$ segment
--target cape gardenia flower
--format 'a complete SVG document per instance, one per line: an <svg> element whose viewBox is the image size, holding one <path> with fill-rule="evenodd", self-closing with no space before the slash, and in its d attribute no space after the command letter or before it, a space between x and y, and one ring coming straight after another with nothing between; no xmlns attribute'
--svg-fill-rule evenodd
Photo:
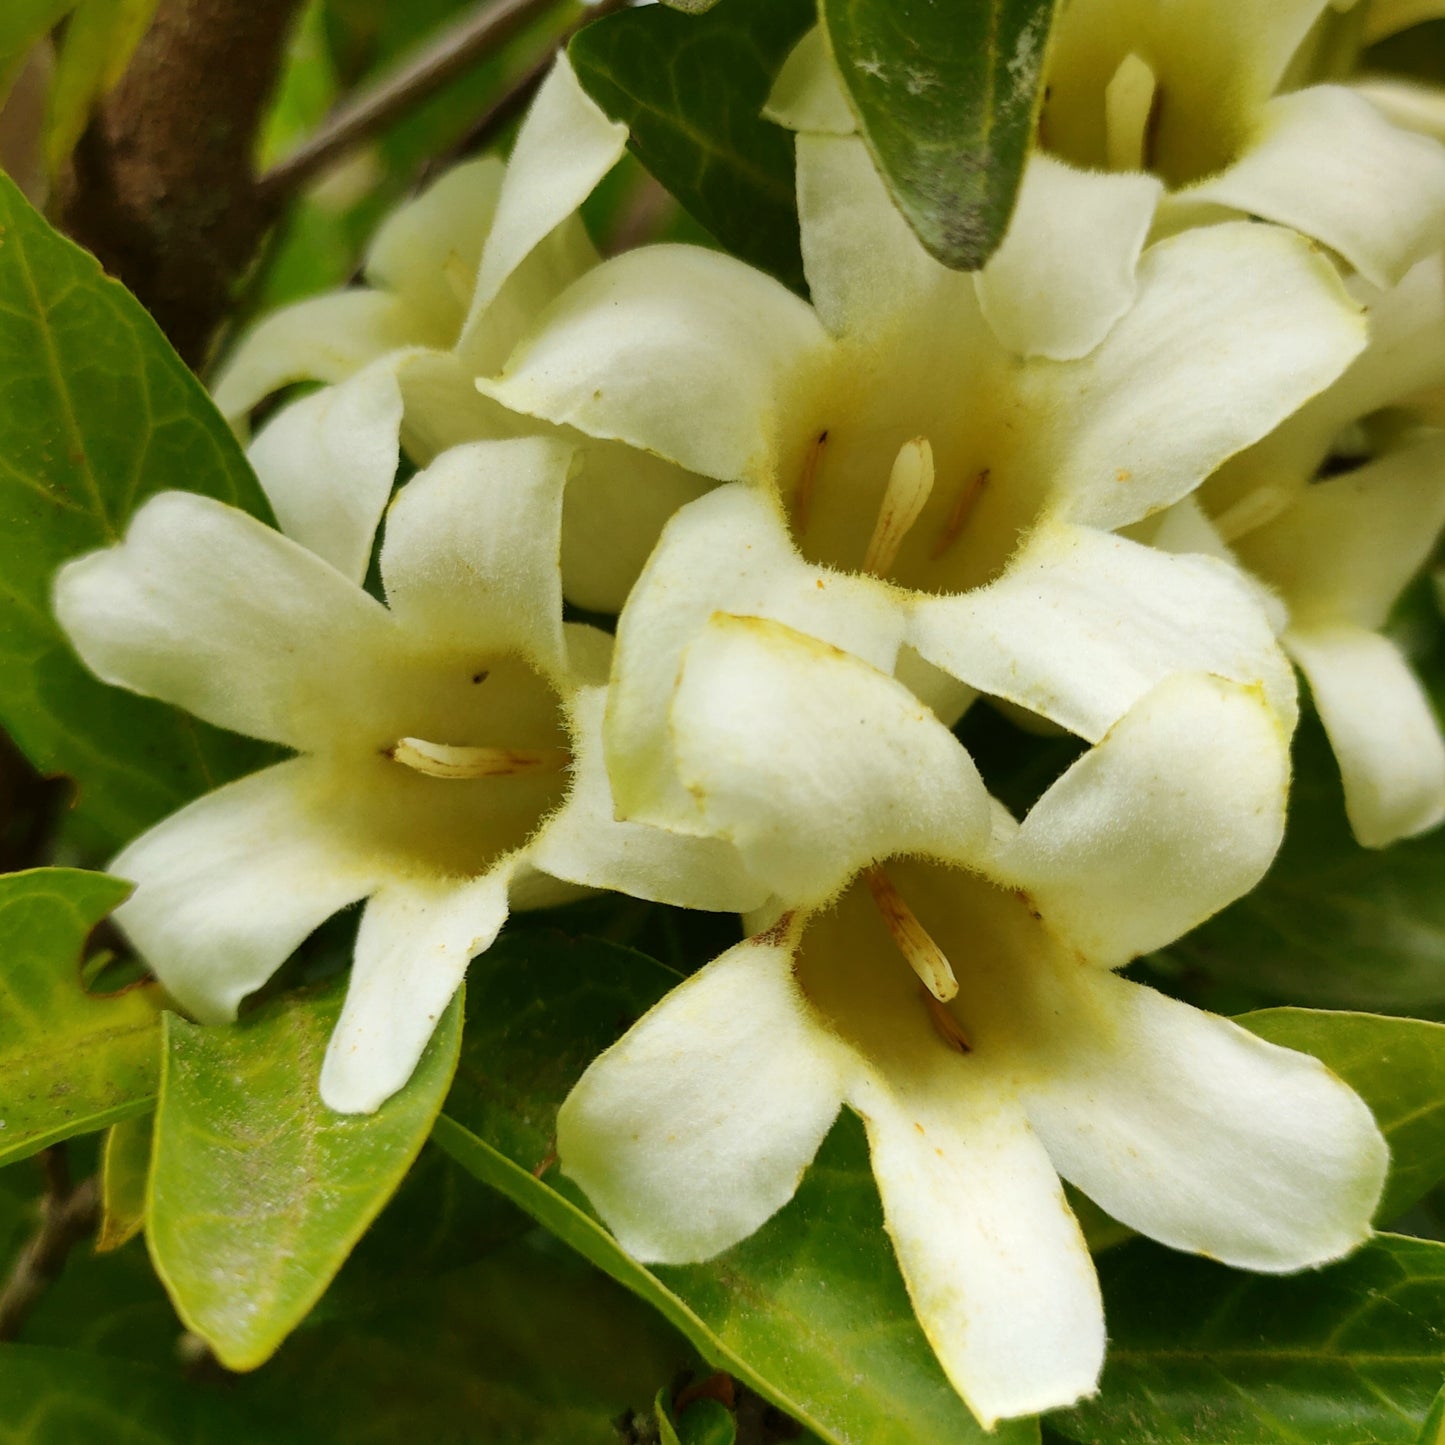
<svg viewBox="0 0 1445 1445"><path fill-rule="evenodd" d="M1387 1148L1362 1101L1314 1059L1267 1044L1234 1025L1116 976L1111 969L1168 942L1255 883L1282 834L1288 746L1277 716L1253 690L1200 674L1162 682L1046 793L1021 824L988 800L966 752L902 686L855 659L767 620L718 616L688 651L671 715L682 781L780 900L759 930L671 993L586 1071L558 1115L559 1158L633 1256L673 1264L706 1259L751 1234L784 1204L844 1104L862 1117L892 1241L918 1317L948 1376L984 1424L1068 1404L1095 1388L1106 1336L1091 1256L1058 1184L1061 1174L1123 1222L1167 1244L1252 1270L1291 1271L1338 1257L1363 1240L1386 1173Z"/></svg>
<svg viewBox="0 0 1445 1445"><path fill-rule="evenodd" d="M548 301L599 260L576 209L623 153L627 129L610 121L582 90L563 55L544 82L518 136L509 165L492 156L457 166L389 218L372 243L364 271L369 284L303 300L263 320L240 344L217 378L213 394L222 412L237 426L265 396L299 381L341 382L377 364L394 370L402 387L401 438L412 460L423 466L448 447L467 441L536 435L540 428L477 393L472 376L500 365L527 324ZM583 607L616 612L670 512L705 489L678 468L620 446L585 441L564 511L563 564L568 596Z"/></svg>
<svg viewBox="0 0 1445 1445"><path fill-rule="evenodd" d="M349 450L341 417L331 453L351 461L301 506L295 477L262 469L283 520L334 541L324 556L241 512L190 493L164 493L140 508L123 543L67 564L55 584L56 612L81 656L103 680L177 704L212 723L287 746L299 755L204 796L139 837L113 861L113 871L138 886L115 916L174 997L204 1021L228 1020L324 918L365 898L350 989L321 1073L322 1098L342 1112L371 1111L405 1082L471 958L491 944L511 909L552 904L584 887L614 888L687 906L729 910L761 901L723 845L615 822L599 749L611 639L591 628L563 623L558 559L561 501L571 450L548 438L485 442L450 450L408 484L391 509L379 561L387 606L362 590L372 541L396 466L395 412L357 424Z"/></svg>
<svg viewBox="0 0 1445 1445"><path fill-rule="evenodd" d="M1343 376L1268 437L1231 460L1185 505L1199 504L1210 520L1174 509L1150 536L1155 545L1228 554L1280 594L1289 614L1281 641L1306 677L1341 768L1347 812L1358 841L1378 847L1431 828L1445 817L1445 743L1431 705L1404 654L1382 629L1402 591L1427 563L1445 524L1445 431L1420 424L1434 412L1429 393L1445 384L1445 258L1437 252L1387 292L1356 283L1370 317L1370 345Z"/></svg>
<svg viewBox="0 0 1445 1445"><path fill-rule="evenodd" d="M1342 371L1364 343L1365 325L1331 266L1299 238L1273 227L1235 222L1180 235L1138 252L1149 220L1132 185L1119 207L1117 183L1046 164L1030 177L1030 193L980 294L974 277L945 269L924 253L890 203L857 137L801 135L798 146L799 201L811 307L766 276L723 254L666 245L623 254L588 272L551 306L496 379L477 384L512 408L649 450L703 475L753 484L717 490L677 514L624 612L610 726L610 771L623 814L645 818L652 803L638 777L664 749L663 721L681 644L714 609L772 616L906 676L943 716L955 716L975 689L1023 706L1095 741L1164 675L1198 669L1266 685L1283 713L1293 708L1293 682L1253 585L1217 559L1173 556L1108 534L1182 498L1227 457L1268 432ZM1096 217L1096 246L1073 224L1076 255L1095 258L1096 268L1062 267L1049 216ZM1093 334L1103 337L1075 361L1047 356ZM1127 278L1121 316L1098 275ZM1015 342L1004 345L994 328L1002 315Z"/></svg>

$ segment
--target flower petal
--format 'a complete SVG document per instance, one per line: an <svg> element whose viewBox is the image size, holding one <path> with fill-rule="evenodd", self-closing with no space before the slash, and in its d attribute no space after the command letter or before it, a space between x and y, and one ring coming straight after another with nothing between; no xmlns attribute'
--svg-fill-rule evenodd
<svg viewBox="0 0 1445 1445"><path fill-rule="evenodd" d="M1052 1166L1017 1102L1008 1092L968 1078L961 1068L920 1069L904 1088L869 1079L856 1084L848 1101L864 1118L887 1225L917 1316L947 1376L987 1430L1003 1418L1066 1406L1095 1390L1105 1347L1102 1301L1091 1257Z"/></svg>
<svg viewBox="0 0 1445 1445"><path fill-rule="evenodd" d="M828 900L859 870L894 854L921 853L940 858L972 860L989 837L989 798L971 758L943 724L901 684L850 654L771 620L718 613L688 647L671 714L678 773L711 830L733 841L754 874L788 905L815 906Z"/></svg>
<svg viewBox="0 0 1445 1445"><path fill-rule="evenodd" d="M327 779L315 759L296 757L203 796L140 836L112 861L110 871L137 883L137 890L114 915L169 993L205 1023L234 1019L240 1000L262 985L316 927L335 912L371 892L378 881L372 864L352 851L345 835L328 825Z"/></svg>
<svg viewBox="0 0 1445 1445"><path fill-rule="evenodd" d="M1388 123L1368 101L1345 87L1320 85L1276 97L1265 106L1260 131L1248 149L1226 170L1178 194L1183 217L1197 206L1224 206L1289 226L1330 246L1373 283L1384 287L1398 281L1411 266L1438 247L1445 228L1445 150L1438 142Z"/></svg>
<svg viewBox="0 0 1445 1445"><path fill-rule="evenodd" d="M440 349L454 345L461 330L480 262L483 243L494 221L505 168L498 158L488 156L453 166L418 196L397 209L380 227L367 254L366 276L374 285L394 293Z"/></svg>
<svg viewBox="0 0 1445 1445"><path fill-rule="evenodd" d="M786 380L819 360L828 339L811 308L770 277L730 257L693 247L661 244L624 253L586 273L563 294L522 341L497 380L478 379L477 387L512 410L573 426L595 438L619 440L667 458L701 475L731 481L766 468Z"/></svg>
<svg viewBox="0 0 1445 1445"><path fill-rule="evenodd" d="M1112 967L1170 942L1251 888L1263 876L1282 838L1289 773L1288 731L1256 691L1201 674L1185 674L1161 682L1043 795L989 871L1027 892L1051 931L1091 961Z"/></svg>
<svg viewBox="0 0 1445 1445"><path fill-rule="evenodd" d="M341 382L378 358L405 347L447 343L450 339L433 335L396 297L367 289L357 288L300 301L265 318L242 339L218 374L212 389L217 407L234 426L265 397L287 385L303 381Z"/></svg>
<svg viewBox="0 0 1445 1445"><path fill-rule="evenodd" d="M820 26L815 26L804 35L784 61L762 113L764 117L784 127L798 132L846 135L855 133L857 125Z"/></svg>
<svg viewBox="0 0 1445 1445"><path fill-rule="evenodd" d="M517 440L477 442L447 451L401 490L389 514L381 556L381 573L392 612L404 626L453 646L482 653L517 651L547 669L563 667L562 606L559 560L562 497L574 449L557 439L534 436Z"/></svg>
<svg viewBox="0 0 1445 1445"><path fill-rule="evenodd" d="M332 741L340 728L355 729L372 713L379 659L389 654L396 633L386 609L310 551L237 509L198 495L169 491L150 500L136 513L122 544L78 558L61 569L55 584L55 611L81 658L104 681L175 704L219 726L304 750Z"/></svg>
<svg viewBox="0 0 1445 1445"><path fill-rule="evenodd" d="M1205 556L1172 554L1087 528L1045 523L1031 534L996 582L962 595L914 598L908 640L926 659L984 693L1017 703L1095 742L1162 679L1181 672L1209 671L1238 682L1262 685L1274 706L1288 719L1295 714L1295 682L1258 594L1260 589L1229 563Z"/></svg>
<svg viewBox="0 0 1445 1445"><path fill-rule="evenodd" d="M1148 248L1139 266L1139 298L1094 352L1072 366L1072 395L1088 399L1067 409L1074 423L1059 426L1045 447L1060 515L1110 529L1137 521L1185 496L1232 454L1257 440L1340 375L1366 343L1366 323L1329 262L1299 237L1275 227L1229 222L1185 233ZM1059 385L1046 367L1033 374L1040 389Z"/></svg>
<svg viewBox="0 0 1445 1445"><path fill-rule="evenodd" d="M562 1168L580 1185L627 1252L642 1261L684 1263L707 1259L750 1235L789 1200L841 1107L843 1060L838 1046L814 1016L791 978L792 940L765 933L737 945L671 992L618 1042L591 1064L561 1107L557 1120L557 1148Z"/></svg>
<svg viewBox="0 0 1445 1445"><path fill-rule="evenodd" d="M1075 170L1039 151L1028 163L1009 226L1001 245L975 279L980 305L1000 343L1019 355L1065 360L1079 358L1094 349L1133 303L1137 290L1136 269L1163 187L1156 178L1138 173L1104 174Z"/></svg>
<svg viewBox="0 0 1445 1445"><path fill-rule="evenodd" d="M668 525L619 620L617 653L606 731L608 769L620 815L667 827L700 826L695 803L677 780L667 717L686 649L715 610L770 618L842 648L886 672L893 668L905 619L890 589L872 579L842 575L804 562L794 550L784 521L770 496L743 485L721 487L681 510Z"/></svg>
<svg viewBox="0 0 1445 1445"><path fill-rule="evenodd" d="M1380 76L1368 76L1363 79L1352 81L1349 88L1369 101L1392 124L1445 142L1445 97L1437 88L1402 79Z"/></svg>
<svg viewBox="0 0 1445 1445"><path fill-rule="evenodd" d="M371 1113L408 1081L441 1015L460 984L470 959L489 948L508 916L509 859L475 879L417 879L385 882L367 902L356 941L354 965L344 1005L323 1060L320 1085L322 1102L341 1113Z"/></svg>
<svg viewBox="0 0 1445 1445"><path fill-rule="evenodd" d="M1304 673L1341 770L1347 814L1357 840L1366 847L1381 847L1436 826L1445 816L1445 741L1427 695L1397 646L1387 638L1358 626L1291 628L1284 641Z"/></svg>
<svg viewBox="0 0 1445 1445"><path fill-rule="evenodd" d="M967 293L970 279L941 265L922 247L888 194L861 137L804 135L797 137L797 191L804 267L813 304L824 325L836 336L867 337L881 329L893 331L932 325Z"/></svg>
<svg viewBox="0 0 1445 1445"><path fill-rule="evenodd" d="M564 52L545 78L519 131L481 261L464 336L474 332L509 277L544 238L570 217L624 153L628 134L626 125L611 121L581 87Z"/></svg>
<svg viewBox="0 0 1445 1445"><path fill-rule="evenodd" d="M1445 521L1445 438L1428 432L1423 439L1361 467L1306 487L1277 519L1237 539L1236 549L1242 562L1284 595L1295 628L1350 622L1369 631L1381 627L1405 586L1428 562Z"/></svg>
<svg viewBox="0 0 1445 1445"><path fill-rule="evenodd" d="M1367 1238L1386 1173L1389 1151L1362 1099L1315 1059L1259 1040L1236 1025L1130 982L1103 974L1080 974L1075 981L1093 1000L1058 1020L1052 1036L1038 1043L1048 1060L1024 1095L1029 1116L1060 1172L1119 1220L1174 1248L1205 1254L1235 1267L1266 1271L1294 1271L1340 1257Z"/></svg>
<svg viewBox="0 0 1445 1445"><path fill-rule="evenodd" d="M323 389L287 407L258 434L247 454L271 503L282 531L360 586L367 573L374 536L396 478L403 403L393 364L386 360L369 366L339 385Z"/></svg>
<svg viewBox="0 0 1445 1445"><path fill-rule="evenodd" d="M400 436L409 458L419 466L427 466L445 450L474 441L538 435L548 429L534 420L514 414L476 390L473 369L453 352L413 350L396 359L396 372L405 404Z"/></svg>
<svg viewBox="0 0 1445 1445"><path fill-rule="evenodd" d="M667 521L685 505L704 494L713 484L659 457L614 442L588 441L579 448L579 462L564 499L561 544L563 578L567 599L582 608L605 613L620 613Z"/></svg>
<svg viewBox="0 0 1445 1445"><path fill-rule="evenodd" d="M545 822L526 850L529 864L566 881L681 907L723 912L749 912L767 901L768 891L748 874L737 854L723 840L692 836L616 819L612 794L604 766L601 734L607 699L605 686L583 687L571 700L572 784L566 803Z"/></svg>

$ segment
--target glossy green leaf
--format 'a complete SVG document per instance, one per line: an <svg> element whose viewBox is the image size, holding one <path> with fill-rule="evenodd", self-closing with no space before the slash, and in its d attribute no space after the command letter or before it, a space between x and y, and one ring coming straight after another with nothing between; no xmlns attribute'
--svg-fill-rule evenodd
<svg viewBox="0 0 1445 1445"><path fill-rule="evenodd" d="M111 997L88 995L81 986L79 960L89 933L129 892L129 884L102 874L64 869L41 869L0 877L0 1122L0 1164L23 1158L47 1145L145 1111L154 1099L159 1057L159 1001L154 986L135 988Z"/></svg>
<svg viewBox="0 0 1445 1445"><path fill-rule="evenodd" d="M1436 1397L1419 1435L1417 1445L1445 1445L1445 1386Z"/></svg>
<svg viewBox="0 0 1445 1445"><path fill-rule="evenodd" d="M1171 947L1166 956L1189 970L1245 988L1263 1000L1331 1007L1411 1012L1445 1004L1445 828L1382 850L1363 849L1354 842L1345 819L1338 771L1317 720L1304 718L1294 744L1295 770L1286 837L1270 873L1252 892Z"/></svg>
<svg viewBox="0 0 1445 1445"><path fill-rule="evenodd" d="M158 0L80 0L69 20L57 53L46 123L45 152L50 173L57 173L79 140L96 102L117 84L154 15Z"/></svg>
<svg viewBox="0 0 1445 1445"><path fill-rule="evenodd" d="M153 1119L149 1113L112 1126L106 1133L101 1159L101 1216L95 1248L104 1253L120 1248L139 1234L144 1225L146 1188L150 1162Z"/></svg>
<svg viewBox="0 0 1445 1445"><path fill-rule="evenodd" d="M1365 1014L1279 1008L1239 1016L1235 1021L1271 1042L1314 1055L1360 1094L1371 1108L1391 1147L1391 1173L1376 1219L1383 1224L1393 1221L1445 1177L1445 1025Z"/></svg>
<svg viewBox="0 0 1445 1445"><path fill-rule="evenodd" d="M0 10L0 104L2 104L31 47L54 27L75 4L77 0L8 0Z"/></svg>
<svg viewBox="0 0 1445 1445"><path fill-rule="evenodd" d="M1385 1234L1339 1265L1286 1278L1244 1274L1137 1239L1100 1260L1110 1340L1100 1394L1076 1409L1049 1417L1050 1425L1081 1445L1263 1445L1285 1441L1316 1445L1415 1445L1445 1370L1445 1245Z"/></svg>
<svg viewBox="0 0 1445 1445"><path fill-rule="evenodd" d="M147 1203L147 1236L154 1262L181 1317L231 1369L248 1370L262 1363L311 1309L366 1228L396 1189L427 1137L455 1067L460 1035L461 1001L447 1009L409 1085L372 1115L339 1115L324 1107L318 1095L319 1067L341 1006L345 980L338 980L319 992L285 997L230 1026L202 1028L169 1014Z"/></svg>
<svg viewBox="0 0 1445 1445"><path fill-rule="evenodd" d="M760 115L773 81L789 51L813 21L812 0L723 0L704 15L687 16L659 5L625 10L586 27L571 41L568 53L581 83L608 115L629 126L631 149L683 206L731 252L801 291L803 280L794 184L793 137Z"/></svg>
<svg viewBox="0 0 1445 1445"><path fill-rule="evenodd" d="M185 801L257 764L270 754L258 744L214 730L164 705L102 685L75 658L52 616L49 599L55 569L65 558L117 541L133 508L154 491L181 486L269 515L254 477L225 423L140 305L89 256L50 227L0 175L0 585L0 721L42 771L71 774L79 784L78 804L99 843L122 841Z"/></svg>
<svg viewBox="0 0 1445 1445"><path fill-rule="evenodd" d="M1038 117L1044 59L1054 0L973 0L967 4L939 4L932 0L818 0L821 22L866 142L894 200L923 245L943 264L964 270L980 268L1000 242L1007 226Z"/></svg>
<svg viewBox="0 0 1445 1445"><path fill-rule="evenodd" d="M9 1344L0 1353L0 1445L78 1445L79 1441L107 1445L254 1445L262 1439L269 1445L301 1445L307 1438L276 1419L262 1422L228 1394L206 1389L172 1372L71 1350Z"/></svg>
<svg viewBox="0 0 1445 1445"><path fill-rule="evenodd" d="M737 1427L735 1418L721 1402L711 1399L702 1399L691 1404L680 1413L677 1429L678 1445L735 1445L737 1438Z"/></svg>
<svg viewBox="0 0 1445 1445"><path fill-rule="evenodd" d="M438 1142L481 1179L508 1196L560 1238L649 1302L691 1339L710 1364L735 1375L832 1445L914 1445L919 1441L980 1442L1015 1445L1038 1438L1033 1422L1010 1422L986 1437L947 1383L913 1317L883 1226L861 1126L849 1115L835 1126L791 1203L753 1237L703 1266L644 1268L624 1254L568 1180L548 1164L556 1109L587 1063L676 982L676 975L641 955L593 940L576 942L539 930L509 937L473 963L469 973L467 1025L458 1075L435 1133Z"/></svg>

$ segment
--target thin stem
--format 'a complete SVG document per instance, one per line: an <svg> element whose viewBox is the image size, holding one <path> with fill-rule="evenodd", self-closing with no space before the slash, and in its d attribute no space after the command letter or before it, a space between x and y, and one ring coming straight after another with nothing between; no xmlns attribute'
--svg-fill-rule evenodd
<svg viewBox="0 0 1445 1445"><path fill-rule="evenodd" d="M72 1186L67 1155L63 1144L43 1151L41 1162L46 1174L47 1190L43 1200L40 1226L19 1253L0 1292L0 1341L14 1341L47 1289L61 1275L71 1249L95 1229L99 1213L99 1193L97 1180L93 1175Z"/></svg>
<svg viewBox="0 0 1445 1445"><path fill-rule="evenodd" d="M447 28L407 63L358 93L333 113L311 138L260 178L257 191L272 205L295 190L344 153L367 140L485 56L499 48L531 22L556 6L558 0L488 0Z"/></svg>

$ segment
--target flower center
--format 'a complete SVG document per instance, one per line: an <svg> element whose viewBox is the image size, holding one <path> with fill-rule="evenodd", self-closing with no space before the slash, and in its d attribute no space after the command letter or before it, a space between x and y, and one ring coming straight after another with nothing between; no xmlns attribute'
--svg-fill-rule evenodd
<svg viewBox="0 0 1445 1445"><path fill-rule="evenodd" d="M402 738L387 753L393 760L429 777L456 780L470 780L506 776L529 772L558 772L570 765L571 752L563 748L523 749L500 747L474 747L439 744L415 738Z"/></svg>

